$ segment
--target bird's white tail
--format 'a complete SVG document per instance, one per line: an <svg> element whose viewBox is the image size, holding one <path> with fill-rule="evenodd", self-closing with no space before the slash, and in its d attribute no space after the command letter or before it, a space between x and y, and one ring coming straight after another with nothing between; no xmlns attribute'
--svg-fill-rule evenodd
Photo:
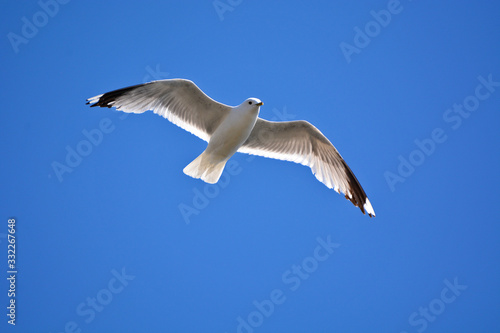
<svg viewBox="0 0 500 333"><path fill-rule="evenodd" d="M204 152L183 169L183 171L185 174L194 178L201 179L206 182L212 184L216 183L219 179L224 169L227 159L221 161L219 160L214 161L212 156Z"/></svg>

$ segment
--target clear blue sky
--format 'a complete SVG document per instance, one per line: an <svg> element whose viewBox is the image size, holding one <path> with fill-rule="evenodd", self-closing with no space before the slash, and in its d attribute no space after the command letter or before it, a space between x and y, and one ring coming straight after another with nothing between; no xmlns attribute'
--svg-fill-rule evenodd
<svg viewBox="0 0 500 333"><path fill-rule="evenodd" d="M500 257L499 193L500 145L500 4L493 1L323 1L318 3L293 1L93 1L3 1L0 12L2 105L0 125L1 181L0 204L1 332L204 332L499 332ZM238 154L218 185L211 186L182 174L182 169L204 150L206 143L151 112L125 117L114 109L88 108L86 98L134 84L165 78L189 78L214 99L233 106L252 96L262 99L261 118L282 120L305 119L318 127L335 145L358 178L378 215L370 220L342 196L317 181L308 168L292 163ZM7 220L16 218L16 326L8 325Z"/></svg>

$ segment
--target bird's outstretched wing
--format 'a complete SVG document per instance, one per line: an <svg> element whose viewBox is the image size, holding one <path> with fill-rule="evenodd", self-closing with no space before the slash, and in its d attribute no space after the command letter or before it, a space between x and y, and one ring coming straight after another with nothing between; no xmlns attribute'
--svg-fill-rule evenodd
<svg viewBox="0 0 500 333"><path fill-rule="evenodd" d="M309 166L316 178L327 186L343 193L348 200L361 209L363 213L367 212L371 218L376 215L364 191L354 174L333 145L318 129L306 121L272 122L258 118L256 123L247 141L239 148L238 152L245 153L294 162Z"/></svg>
<svg viewBox="0 0 500 333"><path fill-rule="evenodd" d="M88 99L86 104L91 104L91 107L114 107L118 110L130 113L142 113L146 111L151 110L169 120L173 123L208 142L209 138L231 109L230 107L215 101L202 92L192 81L183 79L170 79L166 80L161 80L133 86L109 92Z"/></svg>

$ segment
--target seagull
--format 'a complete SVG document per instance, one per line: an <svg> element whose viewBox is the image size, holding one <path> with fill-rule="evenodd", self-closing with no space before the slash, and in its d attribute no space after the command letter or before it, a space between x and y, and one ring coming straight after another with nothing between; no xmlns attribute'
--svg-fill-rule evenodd
<svg viewBox="0 0 500 333"><path fill-rule="evenodd" d="M182 79L167 79L149 82L112 91L87 99L87 103L92 107L114 107L118 110L129 113L143 113L149 110L164 117L176 125L192 133L208 143L207 148L183 170L185 174L212 184L218 181L228 160L237 152L294 162L310 167L315 177L329 188L341 193L365 214L365 210L370 217L376 216L374 210L358 180L332 143L313 125L304 120L278 122L268 121L258 117L263 102L256 98L249 98L239 105L232 107L218 102L210 98L190 80Z"/></svg>

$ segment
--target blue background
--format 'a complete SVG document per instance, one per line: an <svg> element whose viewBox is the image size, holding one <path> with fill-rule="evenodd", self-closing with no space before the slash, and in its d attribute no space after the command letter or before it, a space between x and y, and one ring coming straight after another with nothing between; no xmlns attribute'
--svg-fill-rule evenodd
<svg viewBox="0 0 500 333"><path fill-rule="evenodd" d="M218 13L212 1L61 1L40 1L2 1L0 14L1 90L0 256L2 276L7 277L7 219L15 216L17 244L16 327L7 324L8 284L4 277L0 283L1 332L313 332L499 332L500 265L499 188L500 87L478 88L484 97L466 119L448 111L454 104L473 103L480 76L500 83L500 3L492 1L402 1L382 27L369 12L387 10L389 1L219 1L229 7ZM316 180L308 168L296 164L240 154L233 156L233 174L225 172L226 183L212 186L184 175L181 170L205 149L206 143L151 112L125 117L114 109L88 108L85 98L151 80L177 77L191 79L212 98L229 105L237 105L250 96L264 101L260 116L266 119L305 119L318 127L336 146L366 190L378 217L370 219L351 203ZM318 237L336 244L332 254L318 247ZM280 304L269 305L272 291L281 292ZM69 151L79 150L86 155L70 159L71 167L66 160ZM345 55L340 45L357 46L357 53ZM440 142L428 143L436 129L441 132ZM356 38L356 26L372 36ZM400 166L402 159L417 164L411 168ZM414 141L427 142L427 155ZM180 208L189 206L192 214L182 215ZM94 145L83 133L94 133Z"/></svg>

